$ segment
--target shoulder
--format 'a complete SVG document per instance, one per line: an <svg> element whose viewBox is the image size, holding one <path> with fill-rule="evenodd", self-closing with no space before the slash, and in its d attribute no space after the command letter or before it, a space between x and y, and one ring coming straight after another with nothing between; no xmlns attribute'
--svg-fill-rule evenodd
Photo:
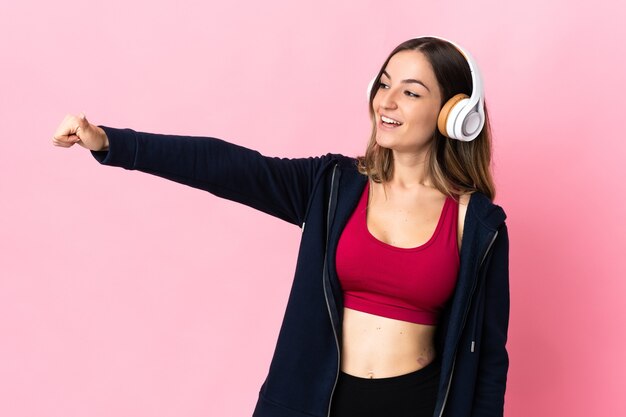
<svg viewBox="0 0 626 417"><path fill-rule="evenodd" d="M486 195L477 191L471 194L470 200L467 206L467 214L468 220L478 222L489 229L496 230L505 223L507 216L503 208L499 205L495 203Z"/></svg>
<svg viewBox="0 0 626 417"><path fill-rule="evenodd" d="M336 170L340 171L342 175L351 178L357 177L361 177L362 175L359 171L358 165L359 163L357 158L340 154L333 153L329 153L324 156L328 159L328 163L324 170L327 176L331 176Z"/></svg>
<svg viewBox="0 0 626 417"><path fill-rule="evenodd" d="M457 233L458 239L458 244L459 250L461 249L462 237L463 237L464 227L467 211L471 197L471 193L466 193L459 196L458 209Z"/></svg>
<svg viewBox="0 0 626 417"><path fill-rule="evenodd" d="M464 217L468 207L470 201L471 195L470 193L464 193L466 194L461 194L459 197L459 212L463 212Z"/></svg>
<svg viewBox="0 0 626 417"><path fill-rule="evenodd" d="M354 157L348 156L341 154L327 154L332 156L332 160L339 165L340 168L346 170L350 171L354 171L358 170L358 159Z"/></svg>
<svg viewBox="0 0 626 417"><path fill-rule="evenodd" d="M465 194L460 196L459 200L458 221L458 229L459 247L464 232L470 225L474 227L481 225L486 230L496 231L505 226L506 214L502 207L494 203L491 199L481 192L476 191L474 192Z"/></svg>

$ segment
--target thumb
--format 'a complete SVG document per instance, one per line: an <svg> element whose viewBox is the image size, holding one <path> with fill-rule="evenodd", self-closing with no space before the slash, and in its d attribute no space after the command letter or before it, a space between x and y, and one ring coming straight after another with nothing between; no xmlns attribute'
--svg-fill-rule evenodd
<svg viewBox="0 0 626 417"><path fill-rule="evenodd" d="M89 122L88 122L84 113L82 112L81 111L79 118L79 127L84 128L88 127L89 126Z"/></svg>
<svg viewBox="0 0 626 417"><path fill-rule="evenodd" d="M82 133L86 133L86 132L89 128L90 125L86 118L85 113L81 112L78 119L78 124L76 128L76 133L74 134L80 138L80 134Z"/></svg>

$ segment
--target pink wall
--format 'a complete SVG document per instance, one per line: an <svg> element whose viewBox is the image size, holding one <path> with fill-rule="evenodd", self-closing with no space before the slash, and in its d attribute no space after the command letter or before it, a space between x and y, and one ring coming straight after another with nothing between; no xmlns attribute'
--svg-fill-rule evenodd
<svg viewBox="0 0 626 417"><path fill-rule="evenodd" d="M626 257L622 253L626 245L622 116L624 84L624 10L619 1L577 5L567 0L529 0L513 4L497 0L424 2L408 1L332 1L208 2L192 1L91 2L64 0L52 3L27 1L0 4L0 170L0 415L13 417L198 416L250 416L270 360L288 294L297 251L299 229L208 194L139 173L99 166L82 148L63 150L50 145L51 135L66 113L84 112L93 123L154 132L217 136L276 155L298 156L335 152L354 154L363 151L368 131L364 89L388 52L400 41L421 34L436 34L455 40L472 52L482 67L494 129L498 203L506 208L510 230L512 303L509 346L511 359L506 405L508 417L626 415L623 391ZM278 250L267 250L268 235ZM242 251L253 261L240 262Z"/></svg>

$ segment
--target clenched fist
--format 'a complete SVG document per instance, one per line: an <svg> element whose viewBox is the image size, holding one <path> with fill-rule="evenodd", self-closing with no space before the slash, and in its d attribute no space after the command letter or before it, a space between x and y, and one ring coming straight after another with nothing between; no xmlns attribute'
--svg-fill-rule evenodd
<svg viewBox="0 0 626 417"><path fill-rule="evenodd" d="M57 128L52 140L53 145L68 148L77 143L90 150L99 151L108 150L109 144L107 136L103 129L95 125L90 124L83 113L78 116L68 114Z"/></svg>

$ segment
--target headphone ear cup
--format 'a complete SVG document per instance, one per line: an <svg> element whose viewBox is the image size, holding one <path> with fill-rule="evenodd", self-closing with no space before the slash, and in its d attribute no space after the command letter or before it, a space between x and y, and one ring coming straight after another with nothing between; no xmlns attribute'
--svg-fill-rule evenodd
<svg viewBox="0 0 626 417"><path fill-rule="evenodd" d="M440 111L437 124L440 133L446 137L450 138L457 139L454 134L454 126L456 117L464 106L463 100L469 99L469 96L461 93L455 95L446 102Z"/></svg>

